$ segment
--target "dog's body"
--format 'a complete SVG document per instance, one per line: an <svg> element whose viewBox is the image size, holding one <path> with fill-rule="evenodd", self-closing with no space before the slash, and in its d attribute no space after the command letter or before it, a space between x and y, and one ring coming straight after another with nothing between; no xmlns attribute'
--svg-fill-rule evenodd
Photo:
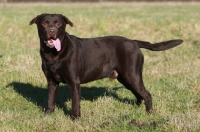
<svg viewBox="0 0 200 132"><path fill-rule="evenodd" d="M65 83L69 85L72 98L72 116L75 118L80 117L80 84L108 77L108 78L113 79L117 78L120 83L121 83L135 95L137 99L137 105L141 104L141 101L144 99L147 113L152 111L152 101L150 93L145 89L142 78L142 69L144 60L143 55L140 48L144 48L155 51L159 51L168 49L176 46L182 43L182 40L174 40L152 44L151 43L137 40L133 40L118 36L110 36L95 38L79 38L75 36L69 34L65 32L66 23L73 27L73 23L69 19L62 15L56 14L42 14L30 21L30 24L36 23L38 27L38 34L40 38L40 53L42 60L42 69L47 79L48 85L48 105L46 110L46 114L50 113L54 111L56 96L58 88L60 82ZM49 42L51 38L51 42L56 39L60 39L60 49L57 48L55 44ZM59 48L59 42L58 45Z"/></svg>

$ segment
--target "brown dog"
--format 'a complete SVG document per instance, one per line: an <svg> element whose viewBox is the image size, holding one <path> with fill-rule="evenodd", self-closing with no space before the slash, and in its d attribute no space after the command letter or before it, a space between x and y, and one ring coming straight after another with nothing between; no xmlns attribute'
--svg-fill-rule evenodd
<svg viewBox="0 0 200 132"><path fill-rule="evenodd" d="M135 95L137 99L137 104L140 105L142 100L146 101L145 102L146 108L147 113L152 111L152 101L151 94L145 89L142 78L142 71L144 59L140 48L148 49L154 51L159 51L164 50L175 47L183 42L182 40L173 40L152 44L149 42L128 39L124 37L118 36L109 36L94 38L79 38L75 36L69 34L65 32L66 23L73 27L73 23L66 17L60 14L41 14L36 17L30 21L30 26L34 23L38 24L37 25L39 38L40 38L40 53L42 61L42 69L46 77L48 85L48 105L45 113L48 114L54 111L55 105L56 96L60 82L65 83L69 85L72 99L72 117L75 118L80 117L80 84L86 83L92 81L108 77L112 79L118 78L116 79L121 83Z"/></svg>

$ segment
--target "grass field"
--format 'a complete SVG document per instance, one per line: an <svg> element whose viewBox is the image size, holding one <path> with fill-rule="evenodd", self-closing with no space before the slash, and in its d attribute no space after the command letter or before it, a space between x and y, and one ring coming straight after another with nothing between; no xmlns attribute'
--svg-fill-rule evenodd
<svg viewBox="0 0 200 132"><path fill-rule="evenodd" d="M35 4L9 4L5 7L2 3L0 7L0 131L10 132L29 131L47 132L88 131L112 131L135 132L139 131L144 132L150 131L155 132L196 132L200 131L200 31L200 3L115 3L88 3L84 4L76 3L53 4L41 3ZM36 25L29 26L29 21L37 15L45 12L50 13L60 13L67 16L75 25L73 28L67 26L67 33L82 37L93 37L109 35L119 35L134 39L144 40L152 42L157 42L172 39L182 38L185 42L176 48L161 52L154 52L142 49L145 59L143 76L145 85L152 95L154 112L150 115L146 114L144 103L139 107L134 104L136 98L116 80L112 81L105 79L96 81L82 85L81 104L81 109L82 117L78 120L74 122L70 120L71 102L68 86L63 84L60 87L57 100L57 106L55 112L49 116L44 116L44 110L47 100L46 80L41 70L41 62L39 54L39 40L37 34Z"/></svg>

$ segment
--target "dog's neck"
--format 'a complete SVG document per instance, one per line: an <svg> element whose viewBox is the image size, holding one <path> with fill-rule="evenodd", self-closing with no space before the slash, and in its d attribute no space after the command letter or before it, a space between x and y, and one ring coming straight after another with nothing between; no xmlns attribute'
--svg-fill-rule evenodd
<svg viewBox="0 0 200 132"><path fill-rule="evenodd" d="M56 55L57 56L58 53L55 48L51 48L47 47L43 40L40 42L40 53L42 58L44 58L44 60L45 60L49 63L51 64L54 63L54 59Z"/></svg>

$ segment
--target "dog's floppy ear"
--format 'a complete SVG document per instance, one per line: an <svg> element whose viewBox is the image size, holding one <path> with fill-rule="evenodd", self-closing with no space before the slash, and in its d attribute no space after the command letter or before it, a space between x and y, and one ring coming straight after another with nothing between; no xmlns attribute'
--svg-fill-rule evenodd
<svg viewBox="0 0 200 132"><path fill-rule="evenodd" d="M72 27L73 27L73 23L65 16L61 14L59 14L62 18L66 24L68 24Z"/></svg>
<svg viewBox="0 0 200 132"><path fill-rule="evenodd" d="M32 19L29 23L29 25L31 25L35 23L36 24L38 24L38 22L41 18L43 16L47 14L42 14L40 15L39 15Z"/></svg>

